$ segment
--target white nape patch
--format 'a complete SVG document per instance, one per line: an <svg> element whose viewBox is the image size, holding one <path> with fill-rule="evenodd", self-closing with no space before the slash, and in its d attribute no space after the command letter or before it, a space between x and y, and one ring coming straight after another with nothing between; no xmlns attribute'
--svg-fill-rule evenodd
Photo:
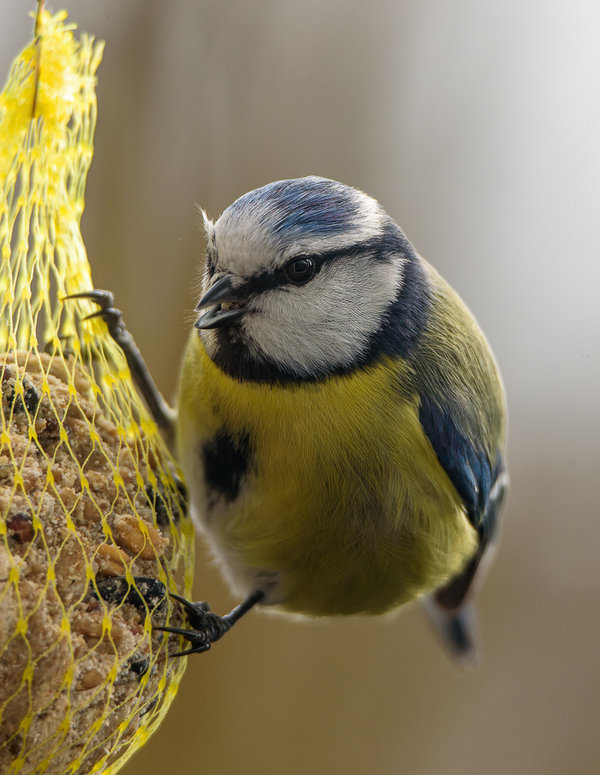
<svg viewBox="0 0 600 775"><path fill-rule="evenodd" d="M399 258L391 262L376 262L368 255L350 257L324 265L319 273L308 283L302 286L288 285L261 293L250 306L243 322L243 335L250 351L299 376L310 377L319 372L326 372L351 365L366 349L370 336L380 328L390 303L396 298L402 284L403 260Z"/></svg>

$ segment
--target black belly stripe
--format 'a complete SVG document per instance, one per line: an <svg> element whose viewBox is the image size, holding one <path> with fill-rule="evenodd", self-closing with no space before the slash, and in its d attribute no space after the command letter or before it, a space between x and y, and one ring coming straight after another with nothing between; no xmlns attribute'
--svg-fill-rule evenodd
<svg viewBox="0 0 600 775"><path fill-rule="evenodd" d="M204 474L207 487L214 495L221 496L230 501L235 500L239 493L243 479L249 468L250 460L250 443L249 434L235 435L224 429L220 429L210 441L205 444L202 451L204 467Z"/></svg>

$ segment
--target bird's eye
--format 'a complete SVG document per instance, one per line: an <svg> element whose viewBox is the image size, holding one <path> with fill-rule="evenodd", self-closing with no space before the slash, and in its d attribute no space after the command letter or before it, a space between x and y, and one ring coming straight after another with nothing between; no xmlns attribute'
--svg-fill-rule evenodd
<svg viewBox="0 0 600 775"><path fill-rule="evenodd" d="M302 284L307 282L314 276L315 270L315 263L310 257L301 257L290 260L286 265L285 270L288 278L295 284Z"/></svg>

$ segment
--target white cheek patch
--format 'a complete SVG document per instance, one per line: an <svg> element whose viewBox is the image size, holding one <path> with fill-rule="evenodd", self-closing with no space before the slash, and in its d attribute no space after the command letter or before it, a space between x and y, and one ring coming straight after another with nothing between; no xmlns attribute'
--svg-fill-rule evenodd
<svg viewBox="0 0 600 775"><path fill-rule="evenodd" d="M323 267L319 274L305 286L287 286L262 293L257 297L255 310L250 309L244 319L244 335L252 352L299 376L310 376L317 373L351 365L365 350L372 335L380 328L387 309L399 292L402 282L402 259L397 259L391 262L374 262L370 255L343 259Z"/></svg>

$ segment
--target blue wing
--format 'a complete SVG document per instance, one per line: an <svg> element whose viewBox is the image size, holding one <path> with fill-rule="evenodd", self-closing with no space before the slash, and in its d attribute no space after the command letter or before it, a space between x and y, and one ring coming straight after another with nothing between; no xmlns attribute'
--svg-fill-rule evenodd
<svg viewBox="0 0 600 775"><path fill-rule="evenodd" d="M497 519L497 514L503 493L504 466L499 449L492 458L482 447L461 432L451 414L441 408L427 396L422 395L419 412L419 420L435 452L438 459L463 501L470 521L486 541L490 540L494 533Z"/></svg>
<svg viewBox="0 0 600 775"><path fill-rule="evenodd" d="M499 449L492 457L475 441L469 439L459 428L452 415L426 396L422 395L419 413L419 419L440 463L448 475L464 503L468 517L480 535L478 549L461 573L449 580L446 584L424 599L425 608L436 629L450 650L461 659L468 661L476 658L476 639L474 629L474 611L469 599L469 593L496 529L497 517L505 490L506 476L502 457Z"/></svg>

